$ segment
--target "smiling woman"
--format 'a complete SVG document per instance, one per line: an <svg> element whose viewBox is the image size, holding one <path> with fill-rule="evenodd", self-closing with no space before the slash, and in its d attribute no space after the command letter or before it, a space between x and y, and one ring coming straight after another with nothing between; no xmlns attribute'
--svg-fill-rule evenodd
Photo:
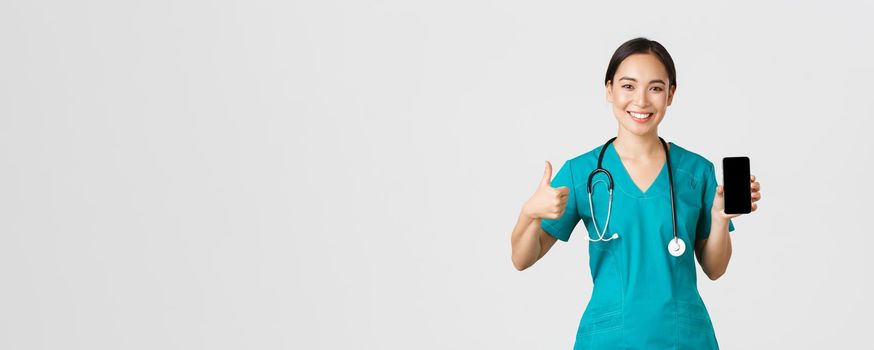
<svg viewBox="0 0 874 350"><path fill-rule="evenodd" d="M545 173L534 195L524 204L511 238L513 265L522 271L544 256L557 240L567 241L576 225L583 220L588 232L590 267L594 286L591 298L578 327L574 349L613 349L617 348L652 349L717 349L718 345L711 321L697 288L695 256L709 278L715 280L725 272L731 255L730 231L735 229L730 219L739 216L725 214L721 186L717 185L713 162L672 142L665 142L658 136L658 128L676 91L676 73L673 61L665 48L657 42L638 37L621 45L610 60L604 82L606 95L618 124L617 136L606 143L567 161L553 179L551 163L547 162ZM761 197L759 184L752 177L751 189L752 209ZM685 242L694 242L694 253L685 249Z"/></svg>
<svg viewBox="0 0 874 350"><path fill-rule="evenodd" d="M666 109L671 103L676 87L676 73L673 60L663 46L656 42L641 38L630 40L618 49L609 63L605 79L607 100L613 104L613 110L620 124L627 130L637 135L644 135L653 131L664 117Z"/></svg>

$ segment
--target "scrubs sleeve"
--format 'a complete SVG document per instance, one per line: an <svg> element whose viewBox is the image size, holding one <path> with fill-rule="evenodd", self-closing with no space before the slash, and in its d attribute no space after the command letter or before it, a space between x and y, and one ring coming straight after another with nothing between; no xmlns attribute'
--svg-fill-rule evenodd
<svg viewBox="0 0 874 350"><path fill-rule="evenodd" d="M559 240L567 242L574 228L580 220L579 212L577 207L576 192L574 184L573 172L571 169L571 161L567 161L561 168L551 181L552 188L567 187L570 189L566 209L562 216L557 219L541 219L541 228L546 232Z"/></svg>
<svg viewBox="0 0 874 350"><path fill-rule="evenodd" d="M711 225L711 211L713 204L714 198L718 184L716 179L714 165L709 161L709 167L705 175L703 197L703 203L699 217L699 221L697 226L696 239L699 240L707 239L709 237ZM729 220L728 231L731 232L735 230L734 226L731 220Z"/></svg>

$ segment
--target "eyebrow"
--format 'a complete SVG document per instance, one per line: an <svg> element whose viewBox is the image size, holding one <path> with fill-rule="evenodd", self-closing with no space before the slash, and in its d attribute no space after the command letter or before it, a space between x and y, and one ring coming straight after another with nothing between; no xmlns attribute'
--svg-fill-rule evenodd
<svg viewBox="0 0 874 350"><path fill-rule="evenodd" d="M627 80L635 82L637 82L637 79L624 76L619 79L620 80ZM655 80L651 80L650 83L660 83L666 85L667 85L663 80L659 79L653 79Z"/></svg>

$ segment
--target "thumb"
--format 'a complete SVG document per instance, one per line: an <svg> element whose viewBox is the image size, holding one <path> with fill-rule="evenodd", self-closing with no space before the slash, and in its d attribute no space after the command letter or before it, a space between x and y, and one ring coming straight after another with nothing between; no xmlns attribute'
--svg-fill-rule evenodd
<svg viewBox="0 0 874 350"><path fill-rule="evenodd" d="M722 196L724 192L724 190L723 186L719 185L721 186L717 186L716 193L717 196Z"/></svg>
<svg viewBox="0 0 874 350"><path fill-rule="evenodd" d="M541 181L541 186L550 186L552 175L552 167L549 161L546 161L545 169L543 177Z"/></svg>

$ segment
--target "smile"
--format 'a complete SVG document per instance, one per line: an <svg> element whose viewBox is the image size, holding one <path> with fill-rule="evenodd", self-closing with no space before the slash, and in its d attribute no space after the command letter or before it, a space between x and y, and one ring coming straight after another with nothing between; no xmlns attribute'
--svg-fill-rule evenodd
<svg viewBox="0 0 874 350"><path fill-rule="evenodd" d="M654 113L644 113L630 112L631 111L627 112L631 117L637 121L644 121L650 118L653 114Z"/></svg>

